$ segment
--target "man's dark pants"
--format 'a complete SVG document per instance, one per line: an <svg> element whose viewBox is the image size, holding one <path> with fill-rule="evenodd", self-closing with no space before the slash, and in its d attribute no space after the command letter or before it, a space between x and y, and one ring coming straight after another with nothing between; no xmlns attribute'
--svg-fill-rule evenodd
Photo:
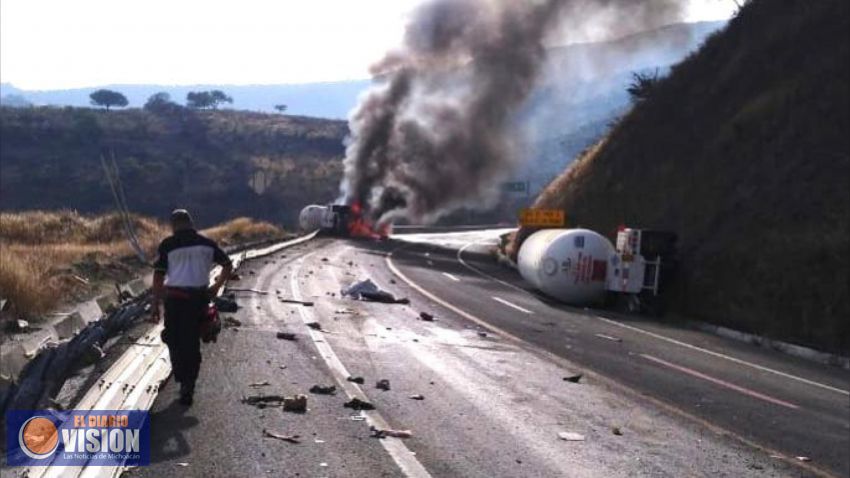
<svg viewBox="0 0 850 478"><path fill-rule="evenodd" d="M198 293L186 294L180 293L178 294L167 294L164 302L165 322L163 338L168 347L175 379L178 382L192 388L198 376L201 362L200 339L200 322L205 319L208 305L208 299L205 293Z"/></svg>

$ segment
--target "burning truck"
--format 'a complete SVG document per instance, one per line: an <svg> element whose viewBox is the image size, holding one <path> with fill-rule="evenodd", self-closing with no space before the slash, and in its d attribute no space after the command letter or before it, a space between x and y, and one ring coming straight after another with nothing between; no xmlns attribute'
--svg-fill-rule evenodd
<svg viewBox="0 0 850 478"><path fill-rule="evenodd" d="M365 215L359 203L355 203L351 205L332 204L328 205L309 205L303 208L299 216L299 226L301 230L306 232L319 231L320 233L342 237L357 237L377 239L384 239L390 234L390 225L379 226L372 223Z"/></svg>

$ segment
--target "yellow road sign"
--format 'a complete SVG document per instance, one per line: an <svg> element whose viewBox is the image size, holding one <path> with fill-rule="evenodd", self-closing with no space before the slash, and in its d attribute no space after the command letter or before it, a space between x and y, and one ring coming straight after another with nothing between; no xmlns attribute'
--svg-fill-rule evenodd
<svg viewBox="0 0 850 478"><path fill-rule="evenodd" d="M564 210L558 209L545 209L527 208L521 210L519 220L521 226L532 227L564 227L566 222Z"/></svg>

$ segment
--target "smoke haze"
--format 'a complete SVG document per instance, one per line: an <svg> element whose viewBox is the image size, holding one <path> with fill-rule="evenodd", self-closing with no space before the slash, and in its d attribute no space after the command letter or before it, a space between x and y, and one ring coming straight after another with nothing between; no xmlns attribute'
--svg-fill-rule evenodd
<svg viewBox="0 0 850 478"><path fill-rule="evenodd" d="M678 11L678 2L671 0L632 1L628 0L433 0L415 11L400 49L390 53L371 70L379 82L364 95L349 119L351 134L344 161L343 200L346 204L360 203L370 219L383 224L403 216L415 222L427 222L463 206L491 201L500 181L504 180L522 159L516 152L516 131L512 117L533 90L545 58L545 45L553 33L563 37L564 28L595 25L599 28L616 28L618 15L623 28L666 21Z"/></svg>

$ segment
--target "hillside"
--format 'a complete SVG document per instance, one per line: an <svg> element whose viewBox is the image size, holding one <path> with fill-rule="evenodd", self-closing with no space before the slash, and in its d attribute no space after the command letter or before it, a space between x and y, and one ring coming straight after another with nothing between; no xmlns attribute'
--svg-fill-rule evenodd
<svg viewBox="0 0 850 478"><path fill-rule="evenodd" d="M85 108L0 108L0 207L6 211L38 209L75 209L89 214L113 210L114 202L100 162L101 150L113 150L131 211L160 218L177 205L193 211L200 225L205 226L239 216L248 216L293 225L302 206L307 202L331 200L337 196L347 127L344 122L302 117L233 111L180 111L158 114L136 109L109 112Z"/></svg>
<svg viewBox="0 0 850 478"><path fill-rule="evenodd" d="M670 75L657 83L649 97L635 106L600 143L586 151L573 166L549 185L536 201L536 206L565 208L572 224L592 228L611 236L620 224L675 231L680 236L680 271L669 291L672 309L679 314L781 339L847 353L850 349L850 300L847 289L850 260L850 197L846 179L850 176L850 115L848 111L850 70L846 60L850 54L850 4L842 0L799 2L752 0L721 33L713 35L698 52L672 68Z"/></svg>

